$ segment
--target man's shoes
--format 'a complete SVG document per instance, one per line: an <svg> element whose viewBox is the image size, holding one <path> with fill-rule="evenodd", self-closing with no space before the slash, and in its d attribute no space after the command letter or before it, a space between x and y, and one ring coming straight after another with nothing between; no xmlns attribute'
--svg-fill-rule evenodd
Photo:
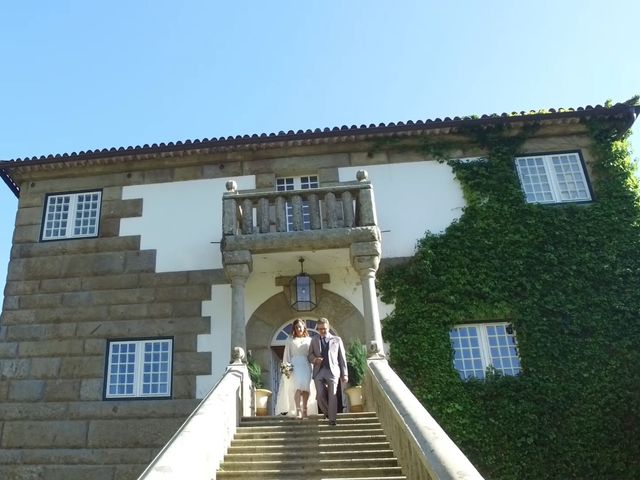
<svg viewBox="0 0 640 480"><path fill-rule="evenodd" d="M337 424L337 422L335 421L329 421L329 425L332 426L336 426Z"/></svg>

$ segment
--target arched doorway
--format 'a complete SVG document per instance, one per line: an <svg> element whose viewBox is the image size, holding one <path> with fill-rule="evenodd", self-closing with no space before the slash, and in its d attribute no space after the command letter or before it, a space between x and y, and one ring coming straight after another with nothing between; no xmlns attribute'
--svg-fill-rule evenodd
<svg viewBox="0 0 640 480"><path fill-rule="evenodd" d="M247 349L251 351L252 355L262 367L264 372L269 372L268 378L263 378L267 388L274 392L273 398L275 399L279 378L279 368L286 340L290 334L291 324L295 318L303 318L307 323L307 327L313 335L317 334L315 327L317 319L324 317L330 320L332 334L341 336L346 346L355 338L363 340L365 332L363 315L355 306L343 297L330 291L322 289L318 306L311 312L304 312L304 315L292 309L284 293L277 294L269 298L254 311L246 325Z"/></svg>

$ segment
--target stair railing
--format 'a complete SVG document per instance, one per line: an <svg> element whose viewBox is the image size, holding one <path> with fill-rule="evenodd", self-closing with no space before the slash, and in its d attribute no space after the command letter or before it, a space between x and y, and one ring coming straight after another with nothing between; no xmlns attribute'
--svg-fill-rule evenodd
<svg viewBox="0 0 640 480"><path fill-rule="evenodd" d="M363 387L364 391L365 410L376 412L406 477L413 480L483 480L482 476L398 376L385 359L370 359L368 365Z"/></svg>
<svg viewBox="0 0 640 480"><path fill-rule="evenodd" d="M215 480L217 470L223 459L224 455L234 436L241 417L250 415L251 384L246 366L240 362L229 366L223 376L140 476L137 480Z"/></svg>

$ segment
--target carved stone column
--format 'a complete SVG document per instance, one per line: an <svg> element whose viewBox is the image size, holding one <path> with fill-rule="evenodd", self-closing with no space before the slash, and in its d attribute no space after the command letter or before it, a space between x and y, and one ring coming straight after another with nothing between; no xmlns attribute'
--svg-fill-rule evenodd
<svg viewBox="0 0 640 480"><path fill-rule="evenodd" d="M376 274L379 264L381 253L380 242L363 242L361 243L353 243L350 248L351 262L358 273L360 277L362 286L365 324L365 343L368 349L369 357L384 357L384 351L375 285Z"/></svg>
<svg viewBox="0 0 640 480"><path fill-rule="evenodd" d="M223 252L223 261L225 274L231 283L232 296L231 313L231 353L238 347L246 352L246 334L245 303L245 288L246 282L252 270L252 259L251 252L247 250Z"/></svg>

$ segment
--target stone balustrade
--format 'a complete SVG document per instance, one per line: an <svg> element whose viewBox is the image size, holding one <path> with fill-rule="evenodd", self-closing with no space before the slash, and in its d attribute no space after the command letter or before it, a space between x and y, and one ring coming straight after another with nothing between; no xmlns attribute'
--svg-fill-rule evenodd
<svg viewBox="0 0 640 480"><path fill-rule="evenodd" d="M373 411L377 414L405 475L411 480L483 480L483 477L399 377L384 358L369 360L363 384L364 411Z"/></svg>
<svg viewBox="0 0 640 480"><path fill-rule="evenodd" d="M137 480L177 480L181 479L200 480L215 480L216 472L239 425L241 417L250 415L251 401L250 381L246 366L239 361L230 365L222 378L214 387Z"/></svg>
<svg viewBox="0 0 640 480"><path fill-rule="evenodd" d="M233 236L303 231L307 230L316 231L333 229L376 226L376 216L372 185L365 180L351 182L343 182L336 185L304 190L280 191L268 190L236 191L235 182L228 182L227 191L223 196L223 233L224 237Z"/></svg>

